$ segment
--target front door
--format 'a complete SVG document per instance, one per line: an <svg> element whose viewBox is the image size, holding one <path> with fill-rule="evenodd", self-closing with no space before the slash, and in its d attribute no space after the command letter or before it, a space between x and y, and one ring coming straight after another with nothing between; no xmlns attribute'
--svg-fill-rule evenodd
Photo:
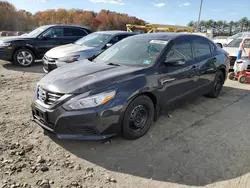
<svg viewBox="0 0 250 188"><path fill-rule="evenodd" d="M182 60L185 64L181 65L174 65L163 62L160 68L161 73L159 78L159 82L162 87L162 92L163 92L161 96L163 96L162 101L168 106L177 100L182 98L195 89L197 85L197 81L199 77L198 66L197 68L196 62L193 57L191 42L190 40L181 40L174 44L170 50L166 54L166 61L171 61L171 59L178 59Z"/></svg>
<svg viewBox="0 0 250 188"><path fill-rule="evenodd" d="M50 29L49 29L40 37L39 38L37 42L37 51L40 55L42 58L44 54L49 50L53 48L62 44L63 36L63 29L60 27L55 27Z"/></svg>

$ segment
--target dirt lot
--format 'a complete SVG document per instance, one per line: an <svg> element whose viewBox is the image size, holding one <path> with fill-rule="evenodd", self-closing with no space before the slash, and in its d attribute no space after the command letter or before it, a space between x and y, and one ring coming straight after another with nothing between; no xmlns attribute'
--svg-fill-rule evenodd
<svg viewBox="0 0 250 188"><path fill-rule="evenodd" d="M129 141L117 137L110 142L91 142L58 140L52 136L45 136L41 128L31 121L30 104L33 98L36 83L43 75L41 66L37 65L29 68L20 68L2 61L0 67L0 187L91 187L101 187L105 188L114 187L133 187L138 188L155 187L159 188L174 187L190 187L195 186L237 188L235 187L250 188L250 112L250 104L249 85L243 85L228 80L219 99L209 99L202 97L188 103L172 112L170 117L163 114L157 122L143 138L135 141Z"/></svg>

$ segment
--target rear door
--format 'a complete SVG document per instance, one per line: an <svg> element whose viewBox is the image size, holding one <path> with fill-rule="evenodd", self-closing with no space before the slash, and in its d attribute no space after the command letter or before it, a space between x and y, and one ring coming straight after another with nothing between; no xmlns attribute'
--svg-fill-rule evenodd
<svg viewBox="0 0 250 188"><path fill-rule="evenodd" d="M64 39L62 40L62 44L67 44L72 43L81 38L87 35L88 34L84 29L72 27L65 27L63 28L64 32Z"/></svg>
<svg viewBox="0 0 250 188"><path fill-rule="evenodd" d="M216 50L215 52L216 47L208 40L200 37L193 40L193 46L195 58L198 63L199 71L200 76L198 82L198 87L202 88L203 87L207 86L209 84L214 81L216 70L216 62L220 60L218 58L216 55Z"/></svg>
<svg viewBox="0 0 250 188"><path fill-rule="evenodd" d="M183 39L174 44L165 56L166 61L167 60L174 59L182 59L186 62L185 63L184 65L176 66L167 65L163 62L160 69L162 73L159 79L159 81L163 88L163 95L162 93L164 103L168 106L173 102L185 96L189 93L196 89L197 83L197 82L199 75L197 71L196 62L193 57L192 47L191 44L191 40L187 39Z"/></svg>

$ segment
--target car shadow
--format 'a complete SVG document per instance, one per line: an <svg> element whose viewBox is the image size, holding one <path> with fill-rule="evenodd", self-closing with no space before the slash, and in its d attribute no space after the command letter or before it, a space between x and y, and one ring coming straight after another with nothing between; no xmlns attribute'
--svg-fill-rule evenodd
<svg viewBox="0 0 250 188"><path fill-rule="evenodd" d="M4 61L6 62L1 63L0 65L4 66L2 67L9 70L23 72L38 73L44 73L42 63L41 61L35 62L29 67L23 67L16 65L13 64L9 62Z"/></svg>
<svg viewBox="0 0 250 188"><path fill-rule="evenodd" d="M151 128L147 134L138 140L126 140L119 137L112 139L111 143L105 144L99 141L76 141L60 140L51 135L49 137L59 145L78 157L105 168L112 171L155 180L180 184L196 186L201 186L217 182L236 178L250 172L249 154L250 150L249 146L250 136L249 126L247 122L250 116L245 103L250 102L249 91L244 89L239 89L225 86L219 99L209 99L201 97L193 101L189 101L180 108L171 111L171 115L162 114L158 120Z"/></svg>

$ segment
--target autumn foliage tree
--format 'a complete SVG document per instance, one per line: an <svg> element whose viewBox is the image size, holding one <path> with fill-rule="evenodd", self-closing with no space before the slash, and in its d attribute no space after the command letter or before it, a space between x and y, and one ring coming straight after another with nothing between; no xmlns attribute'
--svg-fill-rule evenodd
<svg viewBox="0 0 250 188"><path fill-rule="evenodd" d="M90 28L92 31L101 30L126 30L126 24L145 24L145 21L128 15L126 14L122 14L106 10L102 10L98 13L91 11L87 11L79 9L72 9L68 10L64 9L60 9L54 10L54 9L43 11L36 12L34 15L24 10L18 10L11 4L9 2L1 1L0 4L0 30L19 31L29 31L37 27L42 25L53 24L66 24L86 26Z"/></svg>
<svg viewBox="0 0 250 188"><path fill-rule="evenodd" d="M37 25L35 22L34 18L31 13L28 12L24 10L16 10L14 6L11 4L7 2L1 1L0 4L0 30L4 30L15 31L15 30L24 31L33 29Z"/></svg>

